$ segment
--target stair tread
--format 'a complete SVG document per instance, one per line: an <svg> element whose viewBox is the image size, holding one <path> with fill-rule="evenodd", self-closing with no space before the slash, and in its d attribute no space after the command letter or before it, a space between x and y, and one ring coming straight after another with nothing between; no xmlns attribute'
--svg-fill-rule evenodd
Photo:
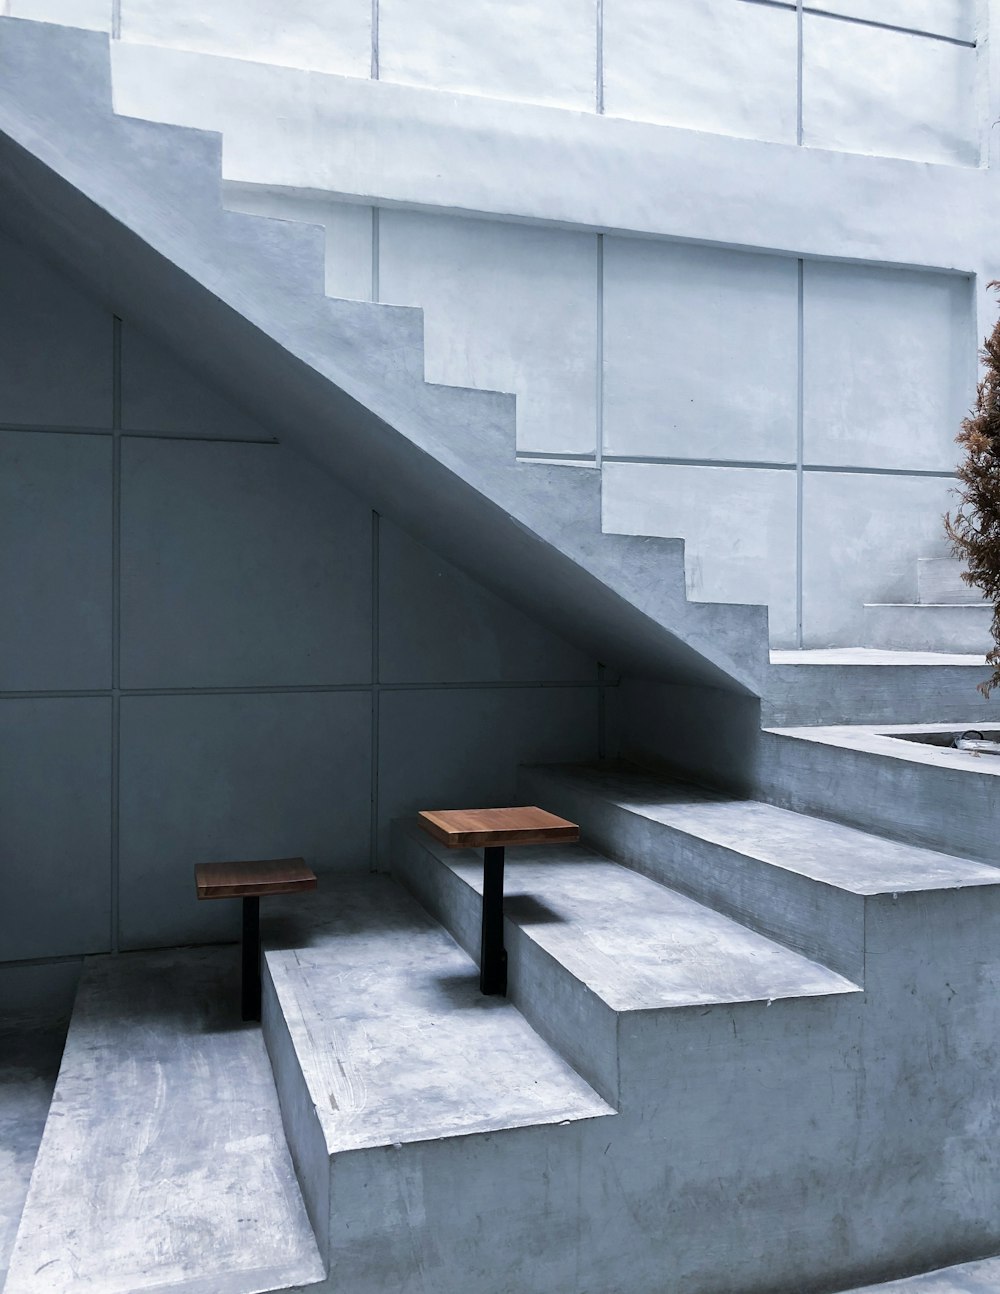
<svg viewBox="0 0 1000 1294"><path fill-rule="evenodd" d="M923 1273L910 1277L854 1289L845 1294L1000 1294L1000 1257L993 1257Z"/></svg>
<svg viewBox="0 0 1000 1294"><path fill-rule="evenodd" d="M984 655L974 653L944 652L885 648L851 647L838 648L774 649L770 650L770 665L775 666L914 666L958 666L983 669Z"/></svg>
<svg viewBox="0 0 1000 1294"><path fill-rule="evenodd" d="M62 1063L13 1252L5 1294L135 1294L176 1289L187 1294L252 1294L319 1282L325 1275L286 1146L268 1059L258 1029L238 1023L238 955L233 948L204 948L87 959Z"/></svg>
<svg viewBox="0 0 1000 1294"><path fill-rule="evenodd" d="M758 801L729 798L705 789L678 783L629 767L541 766L542 774L564 778L637 814L774 866L862 896L878 894L1000 884L1000 871L985 864L877 836L861 830Z"/></svg>
<svg viewBox="0 0 1000 1294"><path fill-rule="evenodd" d="M604 1116L615 1112L534 1030L507 999L480 995L476 965L397 883L384 876L325 877L319 894L305 903L274 901L264 935L268 970L331 1155L339 1151L430 1140Z"/></svg>
<svg viewBox="0 0 1000 1294"><path fill-rule="evenodd" d="M584 847L556 845L519 848L506 854L505 914L615 1011L643 1010L726 1003L765 1001L857 991L853 981L700 903ZM428 838L423 846L478 893L482 892L482 861L475 851L445 849Z"/></svg>

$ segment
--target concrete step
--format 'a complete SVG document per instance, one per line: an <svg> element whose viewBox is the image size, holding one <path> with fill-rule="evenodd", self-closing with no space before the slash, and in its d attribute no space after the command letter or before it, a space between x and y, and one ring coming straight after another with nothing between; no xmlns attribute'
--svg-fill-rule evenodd
<svg viewBox="0 0 1000 1294"><path fill-rule="evenodd" d="M914 724L885 724L778 727L762 731L754 775L755 796L800 813L815 815L883 836L1000 867L1000 854L996 826L1000 812L1000 759L899 739L896 734L913 733ZM970 725L952 722L925 726L949 733ZM987 709L972 726L994 728Z"/></svg>
<svg viewBox="0 0 1000 1294"><path fill-rule="evenodd" d="M990 630L993 609L988 603L976 602L965 605L949 604L864 604L864 646L882 649L903 649L920 651L986 654L992 645Z"/></svg>
<svg viewBox="0 0 1000 1294"><path fill-rule="evenodd" d="M1000 1247L1000 1185L977 1166L985 1146L977 1119L993 1081L983 1048L1000 1064L1000 1006L992 986L1000 972L1000 889L982 872L983 884L877 895L865 901L865 988L699 904L583 849L509 850L505 931L511 998L539 1030L619 1104L621 1112L587 1170L601 1182L610 1160L615 1185L634 1205L643 1200L638 1232L605 1200L580 1226L601 1229L607 1247L634 1263L645 1257L644 1273L620 1272L587 1288L632 1290L663 1289L732 1294L749 1288L844 1289L864 1277L923 1268ZM479 854L444 850L411 823L398 823L392 865L469 949L477 948L481 865ZM989 1152L1000 1170L1000 1147ZM617 1070L606 1063L615 1048Z"/></svg>
<svg viewBox="0 0 1000 1294"><path fill-rule="evenodd" d="M11 1258L5 1294L170 1294L258 1294L317 1284L325 1275L284 1140L274 1086L259 1031L238 1021L238 956L233 948L207 948L87 959L56 1086Z"/></svg>
<svg viewBox="0 0 1000 1294"><path fill-rule="evenodd" d="M855 992L857 984L694 900L580 846L531 846L508 850L505 888L510 994L535 1025L610 1101L621 1101L621 1016L729 1003L769 1004L780 1000ZM393 836L393 871L471 955L478 958L483 865L478 850L449 850L412 824L398 823Z"/></svg>
<svg viewBox="0 0 1000 1294"><path fill-rule="evenodd" d="M772 650L761 705L761 720L764 727L890 723L984 722L991 709L976 687L989 673L982 653L967 654L846 648L829 649Z"/></svg>
<svg viewBox="0 0 1000 1294"><path fill-rule="evenodd" d="M273 1065L288 1138L320 1243L329 1256L331 1285L358 1294L410 1287L429 1260L434 1271L420 1287L442 1291L573 1288L571 1276L548 1286L545 1270L559 1265L580 1205L548 1182L577 1165L589 1124L598 1124L603 1142L612 1108L540 1038L510 1001L480 995L476 966L392 879L362 875L325 884L314 902L274 901L265 934L263 1030Z"/></svg>
<svg viewBox="0 0 1000 1294"><path fill-rule="evenodd" d="M635 767L599 766L539 766L522 768L518 790L524 802L537 803L580 824L586 840L623 864L675 888L856 981L865 980L865 920L873 901L891 902L901 893L935 896L944 917L955 890L970 887L991 887L1000 901L1000 873L990 866L902 843L759 801L737 799L649 774Z"/></svg>
<svg viewBox="0 0 1000 1294"><path fill-rule="evenodd" d="M983 596L978 589L966 583L961 577L965 567L962 561L952 558L920 558L917 564L918 602L925 604L969 604L983 601Z"/></svg>

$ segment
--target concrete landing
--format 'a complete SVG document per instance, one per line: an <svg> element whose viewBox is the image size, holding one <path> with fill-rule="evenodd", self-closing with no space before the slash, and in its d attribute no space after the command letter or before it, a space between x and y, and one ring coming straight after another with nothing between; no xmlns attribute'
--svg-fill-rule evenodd
<svg viewBox="0 0 1000 1294"><path fill-rule="evenodd" d="M64 1025L60 1027L0 1027L0 1291L4 1284L9 1259L28 1189L32 1170L42 1136L59 1067L66 1030Z"/></svg>
<svg viewBox="0 0 1000 1294"><path fill-rule="evenodd" d="M324 1273L284 1141L273 1083L259 1031L238 1021L238 953L230 947L91 958L85 966L63 1060L12 1256L5 1294L136 1294L177 1290L187 1294L261 1294L320 1282Z"/></svg>

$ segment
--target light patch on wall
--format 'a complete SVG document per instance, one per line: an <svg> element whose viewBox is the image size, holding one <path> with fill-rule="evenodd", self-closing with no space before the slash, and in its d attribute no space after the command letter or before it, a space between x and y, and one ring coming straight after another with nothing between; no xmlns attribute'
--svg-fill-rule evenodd
<svg viewBox="0 0 1000 1294"><path fill-rule="evenodd" d="M381 80L570 108L593 110L595 99L596 25L594 0L469 0L450 5L437 0L379 0L379 76Z"/></svg>
<svg viewBox="0 0 1000 1294"><path fill-rule="evenodd" d="M121 39L320 71L368 77L371 63L371 0L284 0L280 5L271 0L199 0L199 4L163 4L161 0L121 0Z"/></svg>
<svg viewBox="0 0 1000 1294"><path fill-rule="evenodd" d="M770 612L770 635L772 646L793 645L795 638L796 479L792 471L678 465L606 463L604 468L603 521L604 532L684 538L688 596L703 601L768 604Z"/></svg>
<svg viewBox="0 0 1000 1294"><path fill-rule="evenodd" d="M424 307L427 381L517 393L517 449L549 453L594 453L596 437L596 236L530 226L385 209L380 220L380 293L383 302Z"/></svg>
<svg viewBox="0 0 1000 1294"><path fill-rule="evenodd" d="M971 281L965 276L913 272L843 264L806 262L804 269L804 454L806 463L917 470L952 471L959 456L953 440L974 393L975 369L974 302Z"/></svg>
<svg viewBox="0 0 1000 1294"><path fill-rule="evenodd" d="M797 18L794 10L724 0L604 0L604 102L606 114L738 136L792 143L796 140L797 51Z"/></svg>
<svg viewBox="0 0 1000 1294"><path fill-rule="evenodd" d="M112 22L112 0L10 0L6 11L10 16L93 30L110 31Z"/></svg>
<svg viewBox="0 0 1000 1294"><path fill-rule="evenodd" d="M794 463L796 438L797 269L795 260L655 241L606 237L604 273L604 451L609 454Z"/></svg>
<svg viewBox="0 0 1000 1294"><path fill-rule="evenodd" d="M960 45L805 13L803 25L803 144L877 155L972 166L979 165L979 145L976 106L976 50Z"/></svg>

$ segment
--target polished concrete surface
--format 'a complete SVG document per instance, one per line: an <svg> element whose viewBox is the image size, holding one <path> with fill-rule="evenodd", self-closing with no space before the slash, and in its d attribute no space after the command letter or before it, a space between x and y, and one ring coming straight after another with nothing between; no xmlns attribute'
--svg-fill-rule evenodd
<svg viewBox="0 0 1000 1294"><path fill-rule="evenodd" d="M238 1020L238 950L224 947L93 958L85 967L60 1073L10 1263L5 1294L125 1294L176 1289L187 1294L257 1294L321 1281L324 1273L284 1141L274 1087L259 1031Z"/></svg>

